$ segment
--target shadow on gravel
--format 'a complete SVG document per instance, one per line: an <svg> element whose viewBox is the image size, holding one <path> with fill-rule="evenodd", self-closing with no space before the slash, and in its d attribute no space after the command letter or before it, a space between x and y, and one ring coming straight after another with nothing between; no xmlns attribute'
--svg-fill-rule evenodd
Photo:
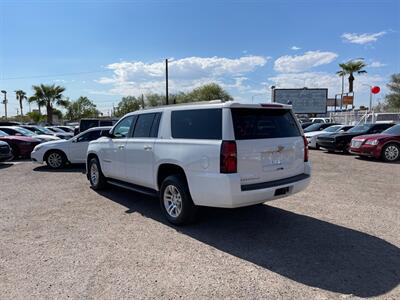
<svg viewBox="0 0 400 300"><path fill-rule="evenodd" d="M162 216L157 199L147 197L125 190L115 188L99 193L103 196L128 208L127 213L135 212L174 228L182 233L227 253L233 255L303 284L333 292L355 295L361 297L371 297L385 294L397 286L400 282L400 249L393 245L381 239L368 234L303 215L264 205L238 209L216 209L204 208L200 215L200 221L193 225L185 227L175 227L166 222Z"/></svg>
<svg viewBox="0 0 400 300"><path fill-rule="evenodd" d="M66 166L60 169L53 169L49 167L46 165L39 166L33 169L33 171L40 172L45 172L64 173L70 173L74 172L79 173L84 173L86 172L85 168L85 164L72 164L74 165L67 164Z"/></svg>
<svg viewBox="0 0 400 300"><path fill-rule="evenodd" d="M383 164L392 165L400 165L400 160L399 160L392 162L387 162L373 158L365 157L356 156L355 159L363 161L367 161L373 163Z"/></svg>
<svg viewBox="0 0 400 300"><path fill-rule="evenodd" d="M5 169L10 167L14 164L10 163L4 163L0 162L0 169Z"/></svg>

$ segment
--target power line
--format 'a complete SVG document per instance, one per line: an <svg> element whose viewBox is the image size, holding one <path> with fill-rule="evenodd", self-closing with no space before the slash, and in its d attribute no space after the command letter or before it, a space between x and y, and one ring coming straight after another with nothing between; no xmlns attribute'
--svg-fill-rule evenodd
<svg viewBox="0 0 400 300"><path fill-rule="evenodd" d="M87 74L102 73L109 72L113 72L113 70L109 69L111 70L91 71L84 72L66 73L59 74L45 75L36 75L32 76L16 77L12 77L0 78L0 80L11 80L28 79L41 78L52 77L56 77L69 76Z"/></svg>

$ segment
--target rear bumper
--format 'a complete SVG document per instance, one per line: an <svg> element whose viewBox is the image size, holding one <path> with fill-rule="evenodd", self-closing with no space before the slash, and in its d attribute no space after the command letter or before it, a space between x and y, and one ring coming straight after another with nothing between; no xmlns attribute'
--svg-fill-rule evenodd
<svg viewBox="0 0 400 300"><path fill-rule="evenodd" d="M193 176L188 176L190 191L193 201L196 205L205 206L231 208L242 207L262 203L292 195L303 190L309 185L311 178L311 174L309 165L308 163L305 172L297 176L269 182L257 184L259 186L253 185L241 185L239 174L208 174ZM245 188L246 187L252 186L251 189Z"/></svg>

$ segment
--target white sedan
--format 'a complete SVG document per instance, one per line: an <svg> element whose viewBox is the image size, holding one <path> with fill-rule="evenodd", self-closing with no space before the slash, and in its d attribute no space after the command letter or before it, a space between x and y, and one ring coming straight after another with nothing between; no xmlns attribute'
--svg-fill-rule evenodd
<svg viewBox="0 0 400 300"><path fill-rule="evenodd" d="M31 158L33 162L40 163L46 162L49 167L55 169L62 168L66 163L77 164L83 164L86 160L86 154L89 142L97 139L112 128L110 127L93 127L68 140L60 140L42 143L35 147L31 154Z"/></svg>
<svg viewBox="0 0 400 300"><path fill-rule="evenodd" d="M320 131L313 131L305 133L305 136L308 142L308 144L309 148L318 149L319 149L319 145L317 143L317 137L321 136L322 135L326 135L335 133L340 132L344 132L352 128L354 126L346 125L332 125Z"/></svg>

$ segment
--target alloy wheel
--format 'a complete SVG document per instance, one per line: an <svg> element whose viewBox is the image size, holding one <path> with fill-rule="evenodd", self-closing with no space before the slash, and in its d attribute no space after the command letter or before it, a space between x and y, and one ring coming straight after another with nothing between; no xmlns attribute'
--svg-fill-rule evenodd
<svg viewBox="0 0 400 300"><path fill-rule="evenodd" d="M167 212L171 217L176 218L181 214L182 208L182 198L181 194L178 189L178 188L173 185L168 185L165 189L164 191L163 200L165 208Z"/></svg>
<svg viewBox="0 0 400 300"><path fill-rule="evenodd" d="M399 154L400 154L399 148L394 145L389 145L385 150L384 154L386 159L390 161L394 161L399 158Z"/></svg>
<svg viewBox="0 0 400 300"><path fill-rule="evenodd" d="M55 153L51 153L48 157L48 161L49 165L53 168L59 168L62 164L63 159L60 153L54 152Z"/></svg>

